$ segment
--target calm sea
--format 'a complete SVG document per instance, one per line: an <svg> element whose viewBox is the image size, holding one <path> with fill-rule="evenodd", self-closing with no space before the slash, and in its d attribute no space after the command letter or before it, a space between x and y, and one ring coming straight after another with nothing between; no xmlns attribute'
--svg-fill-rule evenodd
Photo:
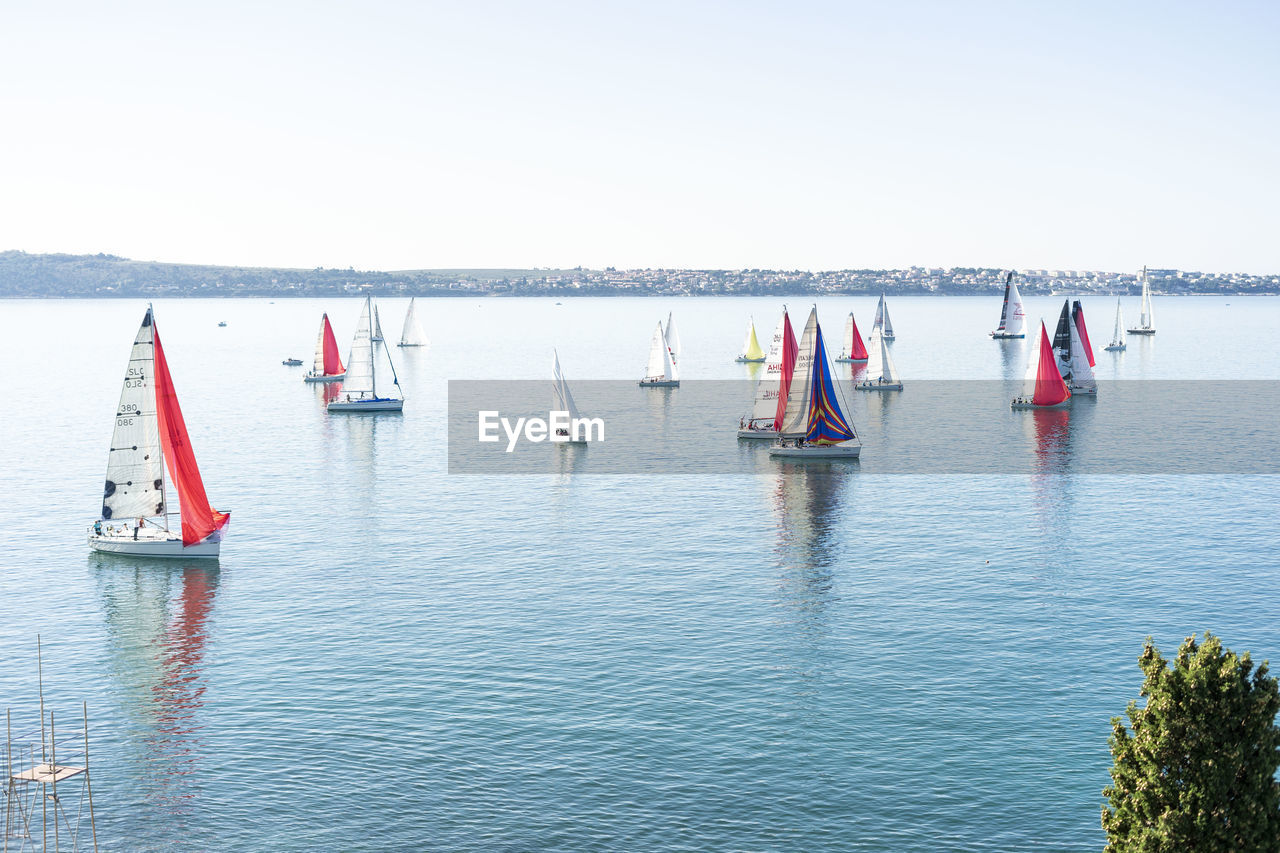
<svg viewBox="0 0 1280 853"><path fill-rule="evenodd" d="M691 299L429 300L418 303L432 346L393 352L407 398L403 416L328 417L317 390L280 359L310 356L321 311L331 313L344 351L360 310L357 300L172 300L156 302L157 321L211 498L233 518L219 564L154 563L90 556L83 535L97 513L115 402L143 303L122 301L0 301L9 404L0 467L0 705L13 708L15 731L36 726L36 635L43 637L46 701L62 721L78 721L79 702L88 701L98 830L104 850L1098 850L1100 791L1107 782L1109 720L1137 695L1143 637L1171 651L1186 634L1211 629L1234 649L1280 660L1278 478L1265 476L915 476L860 473L858 466L791 466L760 476L478 476L446 474L446 379L548 379L553 345L570 380L639 378L654 325L673 310L683 342L685 378L746 377L734 360L750 314L767 341L780 299ZM1085 300L1101 379L1280 378L1280 298L1157 298L1158 336L1106 354L1115 299ZM1021 352L985 337L999 316L999 298L891 298L897 364L905 379L1006 379L1022 372ZM873 298L817 300L830 335L850 309L869 330ZM397 333L407 300L380 301L387 335ZM1028 299L1028 315L1055 318L1061 299ZM812 300L795 297L789 307L800 324ZM737 412L726 412L724 441L732 443Z"/></svg>

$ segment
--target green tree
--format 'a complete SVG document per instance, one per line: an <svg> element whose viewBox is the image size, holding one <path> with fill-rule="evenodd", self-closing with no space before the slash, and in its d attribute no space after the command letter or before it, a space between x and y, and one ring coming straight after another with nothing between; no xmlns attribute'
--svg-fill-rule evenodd
<svg viewBox="0 0 1280 853"><path fill-rule="evenodd" d="M1102 825L1108 836L1107 853L1182 851L1280 851L1280 787L1274 778L1280 763L1280 732L1274 721L1280 706L1280 691L1265 662L1255 668L1248 652L1241 656L1223 648L1220 639L1206 632L1200 644L1193 635L1183 642L1171 669L1148 637L1139 661L1145 677L1140 695L1147 700L1144 708L1131 701L1127 710L1129 729L1120 717L1113 718L1111 784L1103 792L1109 803L1102 810Z"/></svg>

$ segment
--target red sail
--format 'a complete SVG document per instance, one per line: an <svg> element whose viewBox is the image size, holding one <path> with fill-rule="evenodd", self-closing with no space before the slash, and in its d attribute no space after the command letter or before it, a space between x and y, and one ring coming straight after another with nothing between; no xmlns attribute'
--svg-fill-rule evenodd
<svg viewBox="0 0 1280 853"><path fill-rule="evenodd" d="M788 314L784 309L784 322L781 365L781 372L778 403L776 412L774 429L780 431L783 423L787 406L789 391L797 358L798 348Z"/></svg>
<svg viewBox="0 0 1280 853"><path fill-rule="evenodd" d="M859 330L856 324L856 319L853 319L851 314L851 323L852 339L849 351L851 360L868 360L869 356L868 352L861 338Z"/></svg>
<svg viewBox="0 0 1280 853"><path fill-rule="evenodd" d="M223 528L229 520L229 514L216 511L209 504L167 364L157 328L154 332L154 352L157 412L162 449L169 475L178 492L184 546L197 544Z"/></svg>
<svg viewBox="0 0 1280 853"><path fill-rule="evenodd" d="M1082 307L1078 300L1075 305L1073 318L1086 353L1090 367L1096 366L1094 353L1090 342L1085 323Z"/></svg>
<svg viewBox="0 0 1280 853"><path fill-rule="evenodd" d="M343 374L344 370L335 337L326 313L323 317L324 327L323 356L323 369L326 376Z"/></svg>
<svg viewBox="0 0 1280 853"><path fill-rule="evenodd" d="M1045 328L1042 321L1042 333L1040 338L1039 357L1035 386L1032 403L1037 406L1053 406L1061 403L1070 398L1071 394L1058 369L1056 359Z"/></svg>

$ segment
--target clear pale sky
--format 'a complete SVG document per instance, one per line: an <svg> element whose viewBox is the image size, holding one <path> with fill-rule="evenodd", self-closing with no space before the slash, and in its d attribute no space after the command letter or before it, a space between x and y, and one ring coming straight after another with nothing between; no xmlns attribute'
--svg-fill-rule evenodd
<svg viewBox="0 0 1280 853"><path fill-rule="evenodd" d="M50 2L5 3L0 26L0 249L97 253L177 262L370 269L567 266L830 269L919 265L1128 270L1143 266L1263 273L1280 272L1280 2L1119 2L585 2Z"/></svg>

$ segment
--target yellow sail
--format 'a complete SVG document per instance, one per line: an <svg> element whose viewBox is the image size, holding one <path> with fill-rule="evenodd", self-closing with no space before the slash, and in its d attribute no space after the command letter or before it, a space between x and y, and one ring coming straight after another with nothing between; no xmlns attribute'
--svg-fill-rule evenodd
<svg viewBox="0 0 1280 853"><path fill-rule="evenodd" d="M758 341L754 327L753 321L749 321L749 326L743 352L741 356L741 360L760 361L764 360L766 354L762 349Z"/></svg>

